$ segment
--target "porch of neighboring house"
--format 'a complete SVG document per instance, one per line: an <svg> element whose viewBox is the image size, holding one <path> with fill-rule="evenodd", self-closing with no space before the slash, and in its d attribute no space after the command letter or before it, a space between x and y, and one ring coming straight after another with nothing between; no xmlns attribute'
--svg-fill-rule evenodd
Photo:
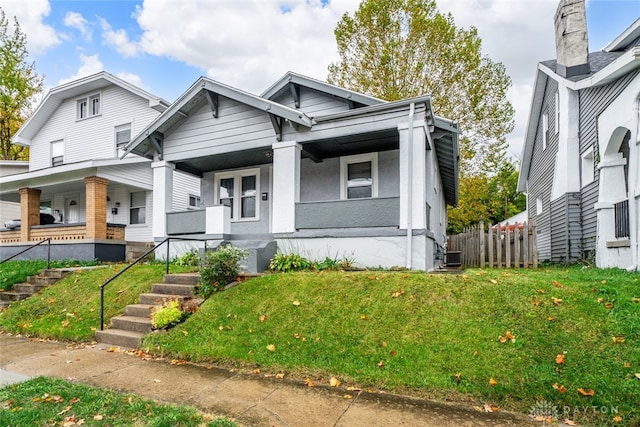
<svg viewBox="0 0 640 427"><path fill-rule="evenodd" d="M40 224L41 204L41 190L37 188L23 187L19 189L21 211L20 218L20 228L0 231L0 258L5 259L45 239L51 239L50 255L53 260L71 259L78 260L123 261L126 257L125 225L107 223L107 179L95 176L84 178L85 192L85 222L76 221L68 223ZM49 248L44 244L20 255L17 259L37 259L46 258Z"/></svg>

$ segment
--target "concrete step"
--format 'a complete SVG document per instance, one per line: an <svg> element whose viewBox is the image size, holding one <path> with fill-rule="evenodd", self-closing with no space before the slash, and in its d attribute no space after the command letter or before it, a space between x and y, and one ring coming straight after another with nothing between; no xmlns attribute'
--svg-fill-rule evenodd
<svg viewBox="0 0 640 427"><path fill-rule="evenodd" d="M189 298L188 297L181 295L160 294L156 293L144 293L139 296L139 303L142 304L156 305L160 305L169 300L177 300L181 302Z"/></svg>
<svg viewBox="0 0 640 427"><path fill-rule="evenodd" d="M112 329L105 329L107 330L96 331L95 336L97 342L121 347L129 349L136 349L140 348L143 337L147 334L140 332L136 332L124 330Z"/></svg>
<svg viewBox="0 0 640 427"><path fill-rule="evenodd" d="M180 284L168 283L163 283L161 284L153 284L151 292L159 294L180 295L190 297L194 295L195 286L193 285Z"/></svg>
<svg viewBox="0 0 640 427"><path fill-rule="evenodd" d="M12 302L26 299L27 298L33 294L29 293L12 291L3 291L5 292L0 292L0 301L7 301Z"/></svg>
<svg viewBox="0 0 640 427"><path fill-rule="evenodd" d="M40 285L49 285L54 283L58 281L59 279L60 278L50 277L41 276L37 275L39 276L29 276L27 279L27 283L31 284Z"/></svg>
<svg viewBox="0 0 640 427"><path fill-rule="evenodd" d="M46 277L48 277L60 279L64 277L68 274L74 270L68 269L70 270L64 269L45 269L40 272L39 276Z"/></svg>
<svg viewBox="0 0 640 427"><path fill-rule="evenodd" d="M1 311L8 307L11 303L11 301L4 301L0 300L0 311Z"/></svg>
<svg viewBox="0 0 640 427"><path fill-rule="evenodd" d="M135 332L146 333L150 332L152 328L151 320L147 317L121 316L116 316L111 319L111 329L117 329L131 331Z"/></svg>
<svg viewBox="0 0 640 427"><path fill-rule="evenodd" d="M165 274L163 279L164 283L179 284L183 284L196 286L200 284L199 283L200 275L197 273L182 273L178 274Z"/></svg>
<svg viewBox="0 0 640 427"><path fill-rule="evenodd" d="M25 283L21 283L19 284L15 284L13 287L13 291L17 292L33 294L38 292L44 288L48 286L49 285L42 285Z"/></svg>
<svg viewBox="0 0 640 427"><path fill-rule="evenodd" d="M125 316L132 316L144 318L149 318L151 314L151 311L154 306L149 304L132 304L125 307Z"/></svg>

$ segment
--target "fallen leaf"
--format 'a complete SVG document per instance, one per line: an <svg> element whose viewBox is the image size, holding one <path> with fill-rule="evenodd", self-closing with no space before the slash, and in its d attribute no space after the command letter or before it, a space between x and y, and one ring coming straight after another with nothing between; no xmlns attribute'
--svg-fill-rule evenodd
<svg viewBox="0 0 640 427"><path fill-rule="evenodd" d="M614 303L612 302L609 302L605 303L605 308L610 309L612 309L614 307Z"/></svg>
<svg viewBox="0 0 640 427"><path fill-rule="evenodd" d="M602 285L603 283L603 285L607 283L607 281L606 280L602 280L601 283Z"/></svg>
<svg viewBox="0 0 640 427"><path fill-rule="evenodd" d="M396 356L397 354L398 353L394 350L391 350L390 353L391 356Z"/></svg>
<svg viewBox="0 0 640 427"><path fill-rule="evenodd" d="M484 412L488 413L492 413L493 411L491 405L490 405L486 403L484 405Z"/></svg>
<svg viewBox="0 0 640 427"><path fill-rule="evenodd" d="M275 352L276 348L275 349L275 345L271 344L267 346L266 349L272 352Z"/></svg>
<svg viewBox="0 0 640 427"><path fill-rule="evenodd" d="M397 291L393 293L392 292L392 297L395 298L397 298L404 294L404 290L401 289Z"/></svg>
<svg viewBox="0 0 640 427"><path fill-rule="evenodd" d="M555 317L551 316L550 316L546 319L549 321L554 321L555 319Z"/></svg>
<svg viewBox="0 0 640 427"><path fill-rule="evenodd" d="M184 330L182 332L184 336L188 336L189 335L188 331Z"/></svg>
<svg viewBox="0 0 640 427"><path fill-rule="evenodd" d="M260 374L260 372L261 372L259 368L257 368L252 371L252 373L258 375L256 374Z"/></svg>
<svg viewBox="0 0 640 427"><path fill-rule="evenodd" d="M336 377L332 377L330 380L330 386L333 387L339 387L341 383Z"/></svg>
<svg viewBox="0 0 640 427"><path fill-rule="evenodd" d="M498 383L495 379L491 378L490 377L489 384L490 386L494 386L498 384Z"/></svg>
<svg viewBox="0 0 640 427"><path fill-rule="evenodd" d="M555 297L552 297L553 304L556 305L561 305L562 301L563 300Z"/></svg>
<svg viewBox="0 0 640 427"><path fill-rule="evenodd" d="M56 415L62 415L64 414L70 410L71 410L72 406L68 406L66 407L61 411Z"/></svg>
<svg viewBox="0 0 640 427"><path fill-rule="evenodd" d="M291 303L295 306L300 306L301 304L301 302L297 300L296 300Z"/></svg>
<svg viewBox="0 0 640 427"><path fill-rule="evenodd" d="M383 368L385 365L385 363L382 359L378 364L377 366L380 368Z"/></svg>
<svg viewBox="0 0 640 427"><path fill-rule="evenodd" d="M79 397L75 397L73 398L68 402L72 404L79 402L77 401L80 401L80 398Z"/></svg>
<svg viewBox="0 0 640 427"><path fill-rule="evenodd" d="M621 344L625 342L625 340L624 336L620 335L616 336L613 336L612 338L613 342L617 344Z"/></svg>
<svg viewBox="0 0 640 427"><path fill-rule="evenodd" d="M221 325L217 328L221 331L225 330L224 329L224 326Z"/></svg>
<svg viewBox="0 0 640 427"><path fill-rule="evenodd" d="M578 388L577 390L581 395L586 396L593 396L595 395L595 391L593 389L585 390L582 388Z"/></svg>
<svg viewBox="0 0 640 427"><path fill-rule="evenodd" d="M542 289L537 289L536 292L540 294L545 294L546 292Z"/></svg>
<svg viewBox="0 0 640 427"><path fill-rule="evenodd" d="M623 416L617 415L613 418L613 422L618 423L622 422L622 417Z"/></svg>
<svg viewBox="0 0 640 427"><path fill-rule="evenodd" d="M298 333L295 333L294 336L295 339L298 339L302 336Z"/></svg>
<svg viewBox="0 0 640 427"><path fill-rule="evenodd" d="M626 361L623 365L624 368L631 368L631 363L627 362Z"/></svg>
<svg viewBox="0 0 640 427"><path fill-rule="evenodd" d="M261 323L265 321L267 318L267 316L263 314L264 315L260 315L259 318L259 322L261 322Z"/></svg>
<svg viewBox="0 0 640 427"><path fill-rule="evenodd" d="M489 281L493 284L497 284L498 283L497 280L493 279L492 279Z"/></svg>
<svg viewBox="0 0 640 427"><path fill-rule="evenodd" d="M187 363L186 360L182 359L172 359L170 363L172 365L176 365L180 366L181 365L185 365Z"/></svg>
<svg viewBox="0 0 640 427"><path fill-rule="evenodd" d="M462 376L461 372L459 372L454 375L454 379L456 383L459 383L461 379L461 374Z"/></svg>
<svg viewBox="0 0 640 427"><path fill-rule="evenodd" d="M551 386L560 393L565 393L567 390L565 386L563 385L558 385L558 383L555 383Z"/></svg>
<svg viewBox="0 0 640 427"><path fill-rule="evenodd" d="M281 372L275 375L276 380L277 379L283 379L285 377L285 373L283 372Z"/></svg>
<svg viewBox="0 0 640 427"><path fill-rule="evenodd" d="M346 394L344 396L345 399L352 399L353 397L352 395Z"/></svg>
<svg viewBox="0 0 640 427"><path fill-rule="evenodd" d="M565 424L569 426L576 426L577 424L572 420L568 419L564 419L564 424Z"/></svg>
<svg viewBox="0 0 640 427"><path fill-rule="evenodd" d="M93 419L97 421L99 421L103 420L103 415L97 414L95 415L94 415Z"/></svg>
<svg viewBox="0 0 640 427"><path fill-rule="evenodd" d="M553 286L557 287L558 288L562 288L563 286L562 284L555 280L552 281Z"/></svg>
<svg viewBox="0 0 640 427"><path fill-rule="evenodd" d="M501 336L499 337L499 341L502 343L507 343L505 342L510 341L513 343L516 341L515 336L510 333L510 331L506 331L506 332L505 336Z"/></svg>
<svg viewBox="0 0 640 427"><path fill-rule="evenodd" d="M540 304L542 303L536 300L535 300L531 302L533 303L532 304L537 307L538 306L542 305Z"/></svg>
<svg viewBox="0 0 640 427"><path fill-rule="evenodd" d="M356 387L351 386L346 388L348 389L346 390L351 391L361 391L361 389Z"/></svg>
<svg viewBox="0 0 640 427"><path fill-rule="evenodd" d="M632 300L632 302L639 303L640 303L640 297L633 297Z"/></svg>
<svg viewBox="0 0 640 427"><path fill-rule="evenodd" d="M634 374L636 378L640 380L640 373L636 373Z"/></svg>
<svg viewBox="0 0 640 427"><path fill-rule="evenodd" d="M159 379L154 379L153 382L155 383L159 383L162 381Z"/></svg>
<svg viewBox="0 0 640 427"><path fill-rule="evenodd" d="M116 351L116 347L112 346L106 351L110 352L114 352Z"/></svg>
<svg viewBox="0 0 640 427"><path fill-rule="evenodd" d="M555 360L556 364L565 364L565 354L563 353L564 354L559 354L557 355Z"/></svg>
<svg viewBox="0 0 640 427"><path fill-rule="evenodd" d="M307 378L306 380L305 378L305 382L308 387L314 387L314 385L315 385L311 379Z"/></svg>
<svg viewBox="0 0 640 427"><path fill-rule="evenodd" d="M361 320L366 320L367 316L364 314L363 313L360 317Z"/></svg>

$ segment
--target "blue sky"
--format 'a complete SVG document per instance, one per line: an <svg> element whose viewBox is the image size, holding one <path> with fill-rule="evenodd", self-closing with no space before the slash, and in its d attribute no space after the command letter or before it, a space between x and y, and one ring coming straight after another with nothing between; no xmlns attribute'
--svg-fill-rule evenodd
<svg viewBox="0 0 640 427"><path fill-rule="evenodd" d="M108 1L0 0L0 5L9 16L16 16L28 38L29 49L39 72L45 75L45 85L49 88L70 80L104 70L120 76L169 101L173 101L202 74L252 93L260 93L287 71L291 70L323 80L327 78L327 65L338 58L332 30L343 13L355 11L359 0L112 0ZM555 57L553 15L558 4L557 0L437 0L439 10L452 13L458 26L478 28L484 50L493 60L504 63L514 85L508 95L516 110L516 128L509 138L511 156L518 157L522 146L537 62ZM590 50L599 50L640 17L640 0L586 0Z"/></svg>

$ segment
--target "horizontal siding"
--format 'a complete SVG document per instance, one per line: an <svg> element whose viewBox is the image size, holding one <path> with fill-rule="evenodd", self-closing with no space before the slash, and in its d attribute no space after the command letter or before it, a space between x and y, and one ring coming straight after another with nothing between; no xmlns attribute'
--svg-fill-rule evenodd
<svg viewBox="0 0 640 427"><path fill-rule="evenodd" d="M203 155L234 151L242 149L265 146L270 147L272 143L276 142L274 129L267 113L222 97L219 106L219 118L214 118L208 104L204 103L201 107L172 132L165 136L164 147L165 160L171 160L173 155L176 158L186 158L199 157Z"/></svg>
<svg viewBox="0 0 640 427"><path fill-rule="evenodd" d="M135 184L137 187L149 190L153 189L153 173L149 162L144 162L146 163L116 165L99 168L99 176L114 182L127 184L128 183Z"/></svg>
<svg viewBox="0 0 640 427"><path fill-rule="evenodd" d="M20 203L3 201L0 201L0 227L4 227L5 223L13 219L20 219Z"/></svg>
<svg viewBox="0 0 640 427"><path fill-rule="evenodd" d="M581 242L582 231L580 213L580 193L569 193L555 200L551 204L551 222L550 226L551 232L551 260L554 262L574 262L582 258L582 240Z"/></svg>
<svg viewBox="0 0 640 427"><path fill-rule="evenodd" d="M76 120L76 101L83 96L66 99L35 136L32 141L30 164L30 171L50 167L50 145L52 141L64 140L64 163L70 163L93 159L115 158L115 127L127 123L131 123L133 136L139 132L160 113L150 108L147 100L117 86L113 85L101 90L101 115L81 120ZM86 95L95 93L91 92Z"/></svg>
<svg viewBox="0 0 640 427"><path fill-rule="evenodd" d="M300 105L299 109L304 112L307 116L312 117L336 113L349 110L349 105L346 100L339 98L320 92L304 87L300 87ZM293 97L289 91L286 94L276 99L275 101L291 108L296 108Z"/></svg>
<svg viewBox="0 0 640 427"><path fill-rule="evenodd" d="M175 171L173 175L173 186L172 209L173 212L185 211L189 209L189 195L200 196L200 178L196 177L192 175L177 171Z"/></svg>

